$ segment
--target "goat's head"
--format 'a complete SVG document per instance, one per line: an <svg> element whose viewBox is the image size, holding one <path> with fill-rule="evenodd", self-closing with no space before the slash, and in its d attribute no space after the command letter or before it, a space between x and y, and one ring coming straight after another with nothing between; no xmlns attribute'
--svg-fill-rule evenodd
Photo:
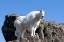
<svg viewBox="0 0 64 42"><path fill-rule="evenodd" d="M46 11L41 9L40 12L40 13L42 17L43 18L46 12Z"/></svg>

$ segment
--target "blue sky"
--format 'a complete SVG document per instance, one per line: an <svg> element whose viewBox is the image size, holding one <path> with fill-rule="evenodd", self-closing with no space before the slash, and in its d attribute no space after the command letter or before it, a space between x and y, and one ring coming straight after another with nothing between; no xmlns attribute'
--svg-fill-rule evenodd
<svg viewBox="0 0 64 42"><path fill-rule="evenodd" d="M32 11L36 10L40 10L42 6L42 9L46 8L45 9L47 13L45 15L44 20L51 21L52 20L56 22L57 23L62 23L60 22L64 23L64 18L63 20L64 14L64 0L0 0L0 42L5 42L5 40L2 34L1 30L3 23L5 19L5 15L8 14L13 14L14 13L20 15L25 15Z"/></svg>

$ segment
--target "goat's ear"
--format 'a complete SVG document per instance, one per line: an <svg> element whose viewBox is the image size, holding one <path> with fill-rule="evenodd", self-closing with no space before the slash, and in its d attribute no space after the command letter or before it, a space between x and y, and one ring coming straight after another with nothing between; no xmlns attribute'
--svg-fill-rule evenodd
<svg viewBox="0 0 64 42"><path fill-rule="evenodd" d="M42 11L42 6L40 12L41 14Z"/></svg>
<svg viewBox="0 0 64 42"><path fill-rule="evenodd" d="M42 12L40 9L40 14Z"/></svg>
<svg viewBox="0 0 64 42"><path fill-rule="evenodd" d="M45 12L46 14L46 11Z"/></svg>
<svg viewBox="0 0 64 42"><path fill-rule="evenodd" d="M45 7L43 10L46 11Z"/></svg>
<svg viewBox="0 0 64 42"><path fill-rule="evenodd" d="M46 14L46 9L44 7L43 12L44 10Z"/></svg>

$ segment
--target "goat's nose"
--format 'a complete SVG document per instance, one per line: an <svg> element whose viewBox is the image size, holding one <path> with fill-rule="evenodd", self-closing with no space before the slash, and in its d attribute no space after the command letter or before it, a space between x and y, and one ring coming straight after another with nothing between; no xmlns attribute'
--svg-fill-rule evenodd
<svg viewBox="0 0 64 42"><path fill-rule="evenodd" d="M42 18L44 17L43 15Z"/></svg>

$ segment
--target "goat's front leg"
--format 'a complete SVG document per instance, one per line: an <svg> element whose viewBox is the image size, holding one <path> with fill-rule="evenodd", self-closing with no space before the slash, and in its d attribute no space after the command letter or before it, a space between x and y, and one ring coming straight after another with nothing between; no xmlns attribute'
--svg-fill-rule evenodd
<svg viewBox="0 0 64 42"><path fill-rule="evenodd" d="M37 28L34 28L34 36L36 36L35 32Z"/></svg>
<svg viewBox="0 0 64 42"><path fill-rule="evenodd" d="M31 30L31 36L34 36L32 37L36 36L35 33L35 32L37 28L34 28L34 26Z"/></svg>
<svg viewBox="0 0 64 42"><path fill-rule="evenodd" d="M35 24L36 26L34 28L34 36L36 36L35 32L38 27L40 23L40 21L39 21Z"/></svg>
<svg viewBox="0 0 64 42"><path fill-rule="evenodd" d="M32 36L34 36L34 27L32 27L31 29L30 27L31 35Z"/></svg>
<svg viewBox="0 0 64 42"><path fill-rule="evenodd" d="M36 26L34 28L34 36L36 36L35 33L36 30L39 26L40 22L39 20L36 24Z"/></svg>
<svg viewBox="0 0 64 42"><path fill-rule="evenodd" d="M34 36L35 32L34 28L35 30L34 26L35 22L31 21L30 24L30 26L31 36L35 37Z"/></svg>

